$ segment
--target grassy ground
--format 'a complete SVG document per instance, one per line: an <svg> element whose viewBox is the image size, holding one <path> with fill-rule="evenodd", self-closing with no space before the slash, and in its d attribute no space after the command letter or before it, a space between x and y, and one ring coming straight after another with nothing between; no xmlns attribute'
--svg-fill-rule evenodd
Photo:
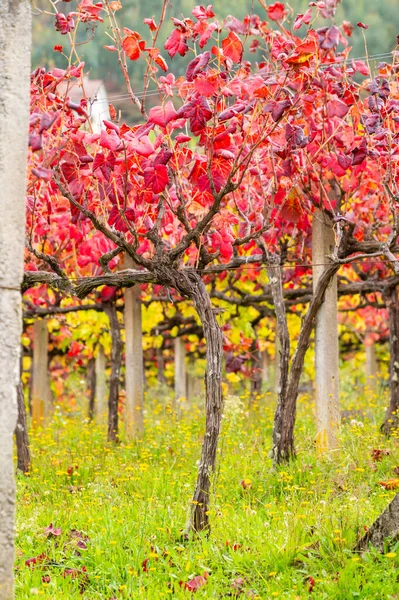
<svg viewBox="0 0 399 600"><path fill-rule="evenodd" d="M59 406L49 427L32 436L33 468L30 477L18 476L17 556L16 595L19 600L40 597L51 600L81 598L86 600L188 598L192 592L183 585L197 576L210 575L195 594L195 598L259 598L302 599L399 598L399 544L387 548L384 556L372 552L361 558L350 551L357 538L394 496L395 491L386 491L378 482L399 477L394 471L399 464L398 440L385 440L378 431L386 398L350 389L351 400L344 398L345 408L365 408L373 419L343 425L341 452L317 462L314 450L313 406L308 397L300 400L297 431L298 460L276 472L271 472L270 449L273 403L268 396L248 414L248 398L228 397L211 510L212 536L182 542L182 533L193 488L203 426L201 412L195 406L175 422L162 403L153 400L146 419L146 438L137 445L121 442L117 447L104 443L104 427L88 425L78 407L69 412ZM377 463L370 458L373 448L390 451Z"/></svg>

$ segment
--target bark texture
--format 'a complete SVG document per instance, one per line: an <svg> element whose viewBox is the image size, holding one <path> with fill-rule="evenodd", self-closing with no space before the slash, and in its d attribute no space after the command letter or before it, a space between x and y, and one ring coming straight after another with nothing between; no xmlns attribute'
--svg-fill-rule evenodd
<svg viewBox="0 0 399 600"><path fill-rule="evenodd" d="M46 319L36 319L33 328L33 368L32 375L33 379L32 386L32 424L33 428L44 425L49 412L51 392L50 391L48 369L48 328Z"/></svg>
<svg viewBox="0 0 399 600"><path fill-rule="evenodd" d="M262 356L259 347L258 339L254 339L252 343L251 350L252 373L251 384L251 395L252 399L253 399L262 392L263 375L262 368Z"/></svg>
<svg viewBox="0 0 399 600"><path fill-rule="evenodd" d="M273 299L277 322L276 337L276 368L278 359L277 407L274 416L273 439L273 447L272 454L274 463L279 463L289 458L295 454L294 448L293 425L295 422L295 416L296 404L289 403L289 399L287 393L289 372L290 352L290 339L287 321L283 292L282 273L278 257L268 259L270 263L268 270L268 275L272 291Z"/></svg>
<svg viewBox="0 0 399 600"><path fill-rule="evenodd" d="M142 436L144 431L144 417L143 413L144 407L144 371L142 337L142 310L139 286L125 290L125 308L124 312L125 328L125 355L126 377L126 394L125 423L126 435L128 439L133 439Z"/></svg>
<svg viewBox="0 0 399 600"><path fill-rule="evenodd" d="M337 278L335 274L329 283L324 295L324 299L316 317L314 337L315 341L316 425L316 450L319 455L337 448L340 423L339 392L339 356L338 333L337 286ZM335 238L330 219L323 211L317 210L313 216L312 233L313 287L316 291L316 287L335 245Z"/></svg>
<svg viewBox="0 0 399 600"><path fill-rule="evenodd" d="M332 278L338 270L340 264L332 263L323 269L324 270L319 280L307 312L303 318L297 346L291 361L290 370L286 363L286 349L280 361L281 369L289 369L289 375L281 372L277 407L274 420L272 456L274 464L280 464L288 461L295 456L294 435L294 430L296 415L296 406L300 377L302 373L305 356L310 342L310 337L313 330L315 319L319 309L322 304L325 292ZM276 294L280 294L280 285L275 282ZM281 322L283 315L283 308L279 310ZM286 333L284 325L283 334L285 339Z"/></svg>
<svg viewBox="0 0 399 600"><path fill-rule="evenodd" d="M118 411L119 393L120 377L122 358L122 345L120 327L115 302L104 302L104 310L108 317L110 322L110 330L112 343L111 356L111 372L109 384L108 411L108 441L114 442L118 441Z"/></svg>
<svg viewBox="0 0 399 600"><path fill-rule="evenodd" d="M104 349L102 345L98 343L97 349L97 353L95 359L95 383L96 413L98 417L102 418L105 412L106 386L106 358Z"/></svg>
<svg viewBox="0 0 399 600"><path fill-rule="evenodd" d="M87 371L87 380L89 391L88 417L89 421L93 421L95 412L95 406L96 384L96 378L95 359L91 358L88 364Z"/></svg>
<svg viewBox="0 0 399 600"><path fill-rule="evenodd" d="M20 341L22 317L20 288L23 277L24 229L26 181L26 153L28 137L30 69L31 10L29 0L1 0L0 5L0 255L0 465L0 599L12 600L14 596L13 570L14 556L14 532L15 490L13 456L13 436L17 419L17 388L20 378Z"/></svg>
<svg viewBox="0 0 399 600"><path fill-rule="evenodd" d="M203 282L197 277L197 282L192 292L194 304L202 323L206 342L205 401L206 415L206 430L204 438L196 485L192 501L191 518L191 528L196 531L210 528L208 510L209 512L211 475L215 468L217 450L220 432L223 409L222 388L222 364L223 344L222 333L213 310L210 297Z"/></svg>
<svg viewBox="0 0 399 600"><path fill-rule="evenodd" d="M26 419L26 412L23 389L22 381L20 381L17 390L17 395L18 417L15 432L17 451L17 469L24 473L28 473L30 468L31 461Z"/></svg>
<svg viewBox="0 0 399 600"><path fill-rule="evenodd" d="M384 422L381 429L388 436L393 429L397 429L399 425L399 418L398 414L399 406L399 308L397 287L390 290L386 300L389 312L390 346L390 400L387 409Z"/></svg>
<svg viewBox="0 0 399 600"><path fill-rule="evenodd" d="M383 553L386 539L389 538L393 541L397 540L399 536L399 495L398 493L379 517L375 521L368 530L366 534L361 538L353 550L360 552L363 552L368 550L371 545Z"/></svg>

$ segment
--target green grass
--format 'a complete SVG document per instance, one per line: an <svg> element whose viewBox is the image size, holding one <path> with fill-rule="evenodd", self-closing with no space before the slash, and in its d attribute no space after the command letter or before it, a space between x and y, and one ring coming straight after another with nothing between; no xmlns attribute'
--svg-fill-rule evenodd
<svg viewBox="0 0 399 600"><path fill-rule="evenodd" d="M149 401L145 439L137 444L123 442L116 446L105 443L104 426L87 424L81 409L57 408L49 427L31 436L33 467L29 477L18 475L16 595L19 600L40 597L51 600L81 598L85 600L188 598L192 595L179 584L205 572L209 574L206 584L194 594L196 598L224 598L239 597L231 582L241 578L242 598L319 599L397 599L399 551L394 545L382 555L372 552L360 558L350 551L356 540L396 493L383 490L379 481L398 477L393 470L399 464L398 439L385 440L378 431L386 398L350 389L351 399L343 398L345 408L365 408L373 414L372 422L342 426L341 451L321 461L315 458L313 405L307 397L300 399L297 429L298 460L273 473L269 456L273 411L270 395L258 402L251 414L247 411L247 398L230 397L227 402L211 509L212 535L186 541L181 537L194 484L203 427L201 411L194 406L175 421L161 402ZM375 464L371 459L372 448L387 449L391 453ZM44 554L43 562L27 567L25 560ZM50 524L62 530L61 535L47 535L45 530ZM252 482L246 490L240 483L246 478ZM315 581L310 594L311 578Z"/></svg>

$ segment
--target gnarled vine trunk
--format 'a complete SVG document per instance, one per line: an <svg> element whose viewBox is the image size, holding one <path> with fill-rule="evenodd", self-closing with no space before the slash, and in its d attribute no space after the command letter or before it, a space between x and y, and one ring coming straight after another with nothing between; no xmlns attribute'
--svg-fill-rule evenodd
<svg viewBox="0 0 399 600"><path fill-rule="evenodd" d="M369 528L364 536L359 540L354 549L356 552L365 552L371 546L382 552L384 551L385 543L386 538L390 538L393 543L397 542L399 535L399 494L396 495L384 511L379 516Z"/></svg>
<svg viewBox="0 0 399 600"><path fill-rule="evenodd" d="M97 353L95 359L95 397L97 419L98 418L102 419L105 412L106 386L106 358L104 348L100 342L97 347Z"/></svg>
<svg viewBox="0 0 399 600"><path fill-rule="evenodd" d="M118 411L119 391L120 377L122 358L122 345L120 327L115 302L103 302L104 310L108 317L110 322L110 330L112 343L111 356L111 372L109 384L108 411L108 441L115 442L118 440Z"/></svg>
<svg viewBox="0 0 399 600"><path fill-rule="evenodd" d="M27 431L26 412L24 397L22 380L20 380L17 389L17 399L18 415L15 433L17 452L17 469L23 473L28 473L30 468L31 461L29 443L28 435ZM22 372L22 360L21 362L21 374Z"/></svg>
<svg viewBox="0 0 399 600"><path fill-rule="evenodd" d="M307 311L302 321L297 347L292 359L290 368L289 357L289 336L283 299L282 288L281 271L277 269L271 270L270 279L278 323L280 342L282 346L280 362L280 383L278 391L278 402L274 420L272 456L274 464L280 464L288 461L295 456L294 435L294 430L296 415L296 406L300 377L302 373L305 356L310 342L310 338L318 311L323 302L324 294L332 278L339 269L339 264L331 263L324 270L320 277Z"/></svg>
<svg viewBox="0 0 399 600"><path fill-rule="evenodd" d="M390 347L390 398L386 413L384 422L381 427L381 431L388 435L392 432L393 429L397 429L399 425L399 335L399 305L397 288L395 287L390 289L387 295L386 301L389 313Z"/></svg>
<svg viewBox="0 0 399 600"><path fill-rule="evenodd" d="M96 384L96 378L95 359L91 358L88 363L87 370L87 381L89 389L89 398L88 413L88 417L89 421L93 421L95 412L95 406Z"/></svg>
<svg viewBox="0 0 399 600"><path fill-rule="evenodd" d="M220 432L223 409L222 388L222 355L223 351L222 334L213 309L210 297L202 280L198 277L197 284L191 292L195 307L202 323L206 345L205 399L206 419L206 428L195 489L192 502L191 517L191 527L195 532L210 528L208 511L210 498L211 475L215 468L218 443Z"/></svg>

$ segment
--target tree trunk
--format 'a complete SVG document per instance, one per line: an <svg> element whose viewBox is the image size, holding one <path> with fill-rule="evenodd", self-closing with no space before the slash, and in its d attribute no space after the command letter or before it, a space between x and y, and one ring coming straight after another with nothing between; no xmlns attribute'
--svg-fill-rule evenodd
<svg viewBox="0 0 399 600"><path fill-rule="evenodd" d="M32 426L35 428L44 426L46 418L49 412L50 398L50 393L48 369L48 328L46 319L36 319L33 326L33 372L32 395Z"/></svg>
<svg viewBox="0 0 399 600"><path fill-rule="evenodd" d="M285 369L286 349L282 354L280 363L282 367L281 382L279 387L278 402L274 420L272 457L274 464L280 464L288 461L295 456L294 437L294 430L296 415L296 404L300 379L302 373L305 356L310 343L310 339L317 313L322 304L325 292L332 278L338 270L339 264L330 263L324 270L319 280L308 309L302 321L297 347L291 362L291 367L289 371L288 381L286 381ZM272 282L272 292L280 296L282 288L278 282ZM282 322L286 309L281 308L282 297L278 303L280 316ZM286 321L285 321L282 338L282 343L287 344L285 339L286 333Z"/></svg>
<svg viewBox="0 0 399 600"><path fill-rule="evenodd" d="M251 394L252 400L262 392L262 381L263 377L262 368L262 358L259 346L258 340L254 339L251 346L252 377L251 378Z"/></svg>
<svg viewBox="0 0 399 600"><path fill-rule="evenodd" d="M385 540L389 537L394 544L398 540L399 534L399 494L397 494L386 508L370 527L367 532L359 541L353 550L360 552L368 551L370 545L372 546L381 552L384 552Z"/></svg>
<svg viewBox="0 0 399 600"><path fill-rule="evenodd" d="M106 358L104 349L102 345L98 344L97 348L97 352L95 360L95 380L96 384L95 391L96 405L96 409L97 417L102 418L105 412L106 384Z"/></svg>
<svg viewBox="0 0 399 600"><path fill-rule="evenodd" d="M125 329L125 356L126 378L125 430L127 439L134 439L143 435L144 427L143 414L144 402L144 375L142 337L142 311L140 295L140 289L137 285L132 288L125 289L125 307L124 311Z"/></svg>
<svg viewBox="0 0 399 600"><path fill-rule="evenodd" d="M211 300L204 283L197 275L191 275L195 282L191 292L195 307L202 323L206 345L205 399L206 415L206 430L204 438L196 485L192 502L190 525L190 530L199 531L210 528L208 511L211 479L211 473L215 470L217 448L220 432L223 408L222 391L222 362L223 348L222 333L213 311Z"/></svg>
<svg viewBox="0 0 399 600"><path fill-rule="evenodd" d="M370 391L376 392L377 388L378 368L378 362L376 352L376 345L374 341L368 337L366 332L365 344L366 364L366 384Z"/></svg>
<svg viewBox="0 0 399 600"><path fill-rule="evenodd" d="M390 346L390 400L387 409L384 422L380 430L388 436L392 430L397 429L399 425L399 417L398 413L399 407L399 311L398 294L396 288L392 288L386 300L389 312Z"/></svg>
<svg viewBox="0 0 399 600"><path fill-rule="evenodd" d="M337 448L340 423L339 392L339 357L338 334L337 287L337 279L335 274L325 291L324 300L317 314L315 325L315 353L316 424L316 450L319 455ZM335 240L331 222L323 211L317 210L313 216L312 231L313 290L315 290L330 255L334 248Z"/></svg>
<svg viewBox="0 0 399 600"><path fill-rule="evenodd" d="M290 339L283 293L282 274L279 258L276 256L269 259L268 276L271 287L277 322L276 333L276 353L279 352L278 370L279 374L277 391L278 399L274 418L273 437L273 447L272 452L273 462L278 464L288 459L295 454L294 448L293 427L290 426L292 421L295 422L295 416L289 411L287 391L288 384L290 353Z"/></svg>
<svg viewBox="0 0 399 600"><path fill-rule="evenodd" d="M281 350L281 346L280 339L278 331L278 325L276 321L275 336L275 341L274 348L275 352L274 361L274 373L273 384L275 393L278 395L278 391L280 383L280 372Z"/></svg>
<svg viewBox="0 0 399 600"><path fill-rule="evenodd" d="M96 379L95 358L90 358L87 369L87 379L89 390L89 397L88 416L89 422L93 421L95 412L95 407L96 385Z"/></svg>
<svg viewBox="0 0 399 600"><path fill-rule="evenodd" d="M108 317L110 322L110 330L112 343L111 356L111 374L109 384L108 411L108 441L114 442L118 441L118 414L119 392L120 375L122 359L122 345L120 327L115 302L103 302L104 310Z"/></svg>
<svg viewBox="0 0 399 600"><path fill-rule="evenodd" d="M174 339L174 353L175 375L174 384L175 404L175 408L179 408L182 399L187 399L187 381L186 358L185 342L180 336Z"/></svg>
<svg viewBox="0 0 399 600"><path fill-rule="evenodd" d="M17 452L17 469L24 473L28 473L30 468L31 459L30 455L29 442L27 431L26 412L22 382L20 379L17 390L17 397L18 417L15 432Z"/></svg>
<svg viewBox="0 0 399 600"><path fill-rule="evenodd" d="M17 386L20 380L20 342L22 317L20 288L23 276L24 230L26 182L26 161L28 141L31 25L31 6L28 0L3 0L0 4L0 213L0 422L0 595L2 600L12 600L14 596L14 543L15 487L13 457L13 436L17 419Z"/></svg>

